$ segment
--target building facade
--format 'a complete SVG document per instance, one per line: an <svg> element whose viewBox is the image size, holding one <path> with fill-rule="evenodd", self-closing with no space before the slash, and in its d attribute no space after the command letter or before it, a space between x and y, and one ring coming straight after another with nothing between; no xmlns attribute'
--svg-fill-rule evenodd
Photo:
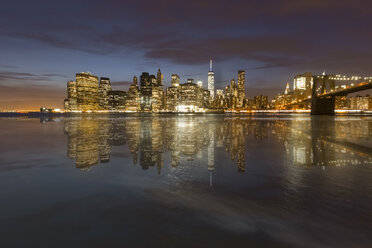
<svg viewBox="0 0 372 248"><path fill-rule="evenodd" d="M127 93L125 105L126 107L125 109L128 111L138 112L141 108L140 99L141 98L140 93L138 86L138 79L135 75L133 78L133 81L128 90L128 93Z"/></svg>
<svg viewBox="0 0 372 248"><path fill-rule="evenodd" d="M99 105L99 109L102 110L108 110L109 108L109 93L112 89L110 82L110 79L106 77L102 77L100 78L99 91L99 101L98 99Z"/></svg>
<svg viewBox="0 0 372 248"><path fill-rule="evenodd" d="M212 60L210 60L210 68L208 74L208 89L210 92L211 100L215 99L214 98L214 74L212 66Z"/></svg>
<svg viewBox="0 0 372 248"><path fill-rule="evenodd" d="M238 72L238 83L237 87L238 95L237 104L237 108L242 108L244 107L245 97L245 71L241 70L239 71Z"/></svg>

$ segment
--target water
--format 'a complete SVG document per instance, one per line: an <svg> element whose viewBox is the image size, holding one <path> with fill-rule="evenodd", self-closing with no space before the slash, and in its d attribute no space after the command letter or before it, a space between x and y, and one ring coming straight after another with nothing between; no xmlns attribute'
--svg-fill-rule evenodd
<svg viewBox="0 0 372 248"><path fill-rule="evenodd" d="M79 117L46 119L0 118L0 244L5 247L223 247L370 247L372 240L372 117L312 117L305 115L280 117L270 116L254 117L215 115L156 115L125 117Z"/></svg>

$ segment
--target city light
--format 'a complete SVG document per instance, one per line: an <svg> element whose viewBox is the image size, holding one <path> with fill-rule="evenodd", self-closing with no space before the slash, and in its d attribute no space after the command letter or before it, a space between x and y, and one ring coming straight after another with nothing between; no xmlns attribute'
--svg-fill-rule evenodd
<svg viewBox="0 0 372 248"><path fill-rule="evenodd" d="M349 93L365 89L372 88L372 82L357 82L363 78L359 76L348 77L337 75L313 75L309 72L295 76L292 92L287 82L284 92L270 101L267 96L261 95L254 96L252 100L247 98L245 92L245 71L238 71L238 80L232 79L225 89L217 89L215 97L211 91L214 80L214 73L211 66L212 61L210 61L210 71L205 75L208 75L208 89L204 89L201 79L194 83L194 79L188 78L186 83L181 83L180 77L176 74L171 74L171 86L167 88L164 85L163 75L159 69L156 76L150 74L146 72L142 73L139 79L135 76L127 92L112 89L110 79L105 77L98 77L86 72L76 73L76 80L67 82L68 96L64 102L66 111L74 113L111 113L115 112L122 113L150 112L157 113L161 112L182 113L204 113L209 112L242 113L254 113L260 111L292 110L297 111L309 111L313 114L334 114L336 109L349 109L372 110L372 97L354 97L348 98L342 97ZM325 101L334 101L335 109L327 109L323 108ZM350 84L335 84L336 80L351 81ZM322 100L313 102L313 95ZM44 109L40 111L47 112L51 110ZM60 110L52 110L55 112L63 112ZM315 86L316 91L312 92Z"/></svg>

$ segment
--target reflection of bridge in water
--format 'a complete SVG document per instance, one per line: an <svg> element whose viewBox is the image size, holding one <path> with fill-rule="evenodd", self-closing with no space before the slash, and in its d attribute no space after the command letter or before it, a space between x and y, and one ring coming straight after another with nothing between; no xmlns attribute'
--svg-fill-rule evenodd
<svg viewBox="0 0 372 248"><path fill-rule="evenodd" d="M339 166L343 165L372 164L372 159L371 146L359 144L356 142L366 141L370 144L369 140L372 135L372 120L363 122L357 121L348 122L342 121L329 117L325 118L319 117L312 117L310 121L293 122L291 126L291 132L295 137L289 140L294 150L292 156L296 165L318 165L325 166L330 165Z"/></svg>
<svg viewBox="0 0 372 248"><path fill-rule="evenodd" d="M322 76L317 76L313 77L312 96L308 98L296 100L284 106L286 107L297 106L302 106L311 102L311 115L335 115L335 98L338 96L345 96L349 94L370 89L372 89L372 80L370 79L361 82L357 80L359 79L351 80L346 85L338 86L335 85L337 80L345 80L342 78L338 78L333 75L326 75Z"/></svg>
<svg viewBox="0 0 372 248"><path fill-rule="evenodd" d="M76 168L87 169L93 165L109 162L113 146L127 146L135 165L139 163L144 171L155 166L160 174L164 164L164 156L169 155L171 168L186 164L191 160L199 160L210 172L214 171L216 154L223 150L228 153L237 166L237 171L242 173L246 171L248 146L265 139L272 138L279 141L280 149L285 149L288 159L296 165L317 166L359 164L372 164L371 147L363 145L358 142L372 138L372 120L356 121L341 121L331 117L316 117L305 119L276 119L228 118L208 116L180 116L154 117L112 118L65 118L65 132L68 136L68 157L75 159ZM266 152L270 153L269 147Z"/></svg>

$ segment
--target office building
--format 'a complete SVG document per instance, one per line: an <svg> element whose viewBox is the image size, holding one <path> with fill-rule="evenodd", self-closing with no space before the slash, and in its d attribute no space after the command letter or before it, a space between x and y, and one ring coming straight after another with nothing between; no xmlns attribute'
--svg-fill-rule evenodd
<svg viewBox="0 0 372 248"><path fill-rule="evenodd" d="M238 108L242 108L244 106L245 94L245 71L241 70L239 71L238 72L238 82L237 89L238 93L237 106Z"/></svg>
<svg viewBox="0 0 372 248"><path fill-rule="evenodd" d="M254 97L254 101L253 103L256 108L256 109L260 110L264 110L268 108L268 98L267 96L259 95L260 96L256 96Z"/></svg>
<svg viewBox="0 0 372 248"><path fill-rule="evenodd" d="M133 78L133 81L129 88L127 95L125 104L126 108L124 108L128 111L132 111L135 112L140 111L141 107L140 102L140 92L138 86L138 79L135 75Z"/></svg>
<svg viewBox="0 0 372 248"><path fill-rule="evenodd" d="M208 90L210 91L210 95L212 100L214 99L214 74L212 66L212 60L210 60L210 66L208 74Z"/></svg>
<svg viewBox="0 0 372 248"><path fill-rule="evenodd" d="M102 110L108 110L109 108L109 92L112 90L110 82L110 79L106 77L102 77L100 78L99 91L99 109Z"/></svg>
<svg viewBox="0 0 372 248"><path fill-rule="evenodd" d="M180 77L176 74L172 74L171 77L171 86L174 87L179 87L180 85Z"/></svg>

